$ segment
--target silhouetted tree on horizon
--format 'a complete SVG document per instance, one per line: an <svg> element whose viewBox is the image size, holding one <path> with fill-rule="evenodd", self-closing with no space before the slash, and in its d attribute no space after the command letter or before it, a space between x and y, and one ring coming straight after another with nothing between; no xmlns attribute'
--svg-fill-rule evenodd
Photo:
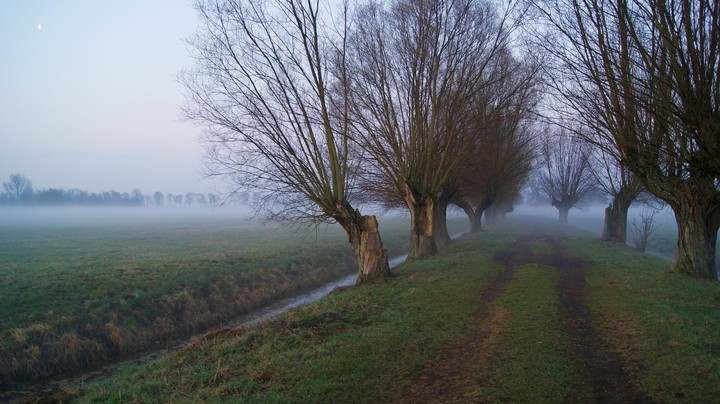
<svg viewBox="0 0 720 404"><path fill-rule="evenodd" d="M19 205L30 202L33 195L33 191L32 182L25 175L17 173L10 175L9 181L3 183L3 189L8 198L11 203Z"/></svg>
<svg viewBox="0 0 720 404"><path fill-rule="evenodd" d="M567 223L569 211L580 204L593 192L595 183L591 172L589 158L589 145L583 141L573 138L565 131L561 129L553 132L553 128L548 130L542 146L543 167L541 179L541 183L544 191L551 201L552 205L558 209L560 223Z"/></svg>

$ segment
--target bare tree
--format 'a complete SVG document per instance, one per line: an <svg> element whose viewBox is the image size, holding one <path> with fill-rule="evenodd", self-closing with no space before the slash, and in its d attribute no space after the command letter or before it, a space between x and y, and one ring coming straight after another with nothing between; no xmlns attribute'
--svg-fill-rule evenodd
<svg viewBox="0 0 720 404"><path fill-rule="evenodd" d="M533 139L534 133L530 127L519 124L516 118L506 117L499 128L484 131L485 135L475 153L468 157L466 165L460 170L462 181L452 201L456 205L460 206L468 215L471 223L470 232L479 232L482 228L481 219L486 210L496 202L503 202L512 204L527 180L532 169L536 151Z"/></svg>
<svg viewBox="0 0 720 404"><path fill-rule="evenodd" d="M573 138L566 132L562 130L560 132L547 134L542 147L542 152L544 160L544 167L541 179L543 189L559 212L559 221L567 224L569 210L579 205L583 200L587 198L594 189L594 183L589 164L588 153L588 144Z"/></svg>
<svg viewBox="0 0 720 404"><path fill-rule="evenodd" d="M356 139L369 154L374 168L368 172L377 176L376 182L391 185L383 187L396 195L392 200L402 200L408 208L411 218L411 245L408 260L421 258L436 252L434 213L442 190L462 161L475 133L473 104L476 94L489 80L486 76L508 39L509 29L489 4L473 0L427 0L423 1L395 0L386 5L371 2L360 9L358 21L352 40L352 110L354 114Z"/></svg>
<svg viewBox="0 0 720 404"><path fill-rule="evenodd" d="M637 176L648 191L668 203L674 210L678 227L678 255L674 265L677 272L701 278L716 278L715 250L720 218L720 51L720 1L619 0L583 0L535 1L545 22L544 49L556 56L558 63L555 87L567 109L574 111L583 124L595 128L607 137L597 146L604 147Z"/></svg>
<svg viewBox="0 0 720 404"><path fill-rule="evenodd" d="M649 242L653 240L652 236L659 226L654 223L654 218L658 210L643 210L640 216L640 222L639 224L635 218L632 223L633 229L633 241L638 251L645 252L649 244Z"/></svg>
<svg viewBox="0 0 720 404"><path fill-rule="evenodd" d="M33 197L33 190L32 183L24 174L11 174L9 180L9 181L3 183L3 188L11 203L21 204L26 203Z"/></svg>
<svg viewBox="0 0 720 404"><path fill-rule="evenodd" d="M351 204L349 199L357 169L349 142L345 33L348 28L347 7L339 15L331 15L331 5L312 1L282 0L259 2L244 0L197 0L196 6L201 22L199 33L190 41L195 51L196 67L181 77L189 93L189 104L185 111L188 117L207 126L205 142L209 174L229 177L239 189L255 191L263 195L263 209L269 218L282 221L337 222L346 230L359 267L357 283L381 279L389 272L387 254L383 248L375 216L362 216Z"/></svg>
<svg viewBox="0 0 720 404"><path fill-rule="evenodd" d="M207 198L208 202L210 206L214 207L218 206L218 199L219 199L217 195L213 193L208 193Z"/></svg>

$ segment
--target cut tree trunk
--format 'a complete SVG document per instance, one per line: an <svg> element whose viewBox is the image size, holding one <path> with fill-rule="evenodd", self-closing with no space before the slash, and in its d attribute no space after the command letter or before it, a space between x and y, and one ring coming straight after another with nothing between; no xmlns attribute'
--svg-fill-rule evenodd
<svg viewBox="0 0 720 404"><path fill-rule="evenodd" d="M405 194L406 203L410 211L411 219L410 250L406 261L409 262L427 257L437 253L437 246L435 242L434 229L434 202L431 197L412 192L407 185Z"/></svg>
<svg viewBox="0 0 720 404"><path fill-rule="evenodd" d="M390 269L387 255L387 251L383 246L379 231L378 223L375 216L361 216L358 210L353 210L347 203L347 207L343 209L341 214L335 216L335 218L348 234L350 246L355 254L358 265L358 273L355 284L357 285L375 282L383 280L389 275Z"/></svg>
<svg viewBox="0 0 720 404"><path fill-rule="evenodd" d="M616 195L613 199L612 203L605 209L605 222L603 232L601 238L604 241L622 243L626 243L627 239L627 220L628 210L632 201L622 197L621 195Z"/></svg>

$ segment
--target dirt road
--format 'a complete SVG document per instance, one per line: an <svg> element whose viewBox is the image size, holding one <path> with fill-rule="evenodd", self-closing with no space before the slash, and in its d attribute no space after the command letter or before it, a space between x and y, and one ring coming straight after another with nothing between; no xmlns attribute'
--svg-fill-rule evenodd
<svg viewBox="0 0 720 404"><path fill-rule="evenodd" d="M487 385L496 382L492 376L488 377L486 372L483 380L477 380L477 372L472 372L473 368L491 369L498 365L488 353L503 332L509 313L501 307L488 308L492 302L500 296L511 281L517 268L532 263L554 268L558 274L559 313L568 339L572 348L565 354L572 365L578 383L574 387L579 395L588 403L646 403L651 401L638 392L626 369L642 369L642 364L625 362L595 330L586 300L589 292L586 280L586 264L570 254L565 247L561 236L537 233L514 240L511 245L495 254L494 259L503 264L504 269L487 290L483 291L479 300L479 309L470 331L464 339L449 347L415 380L410 394L404 398L403 402L462 402L468 399L468 386ZM531 244L545 244L551 252L534 253ZM479 397L474 397L473 401L489 401Z"/></svg>

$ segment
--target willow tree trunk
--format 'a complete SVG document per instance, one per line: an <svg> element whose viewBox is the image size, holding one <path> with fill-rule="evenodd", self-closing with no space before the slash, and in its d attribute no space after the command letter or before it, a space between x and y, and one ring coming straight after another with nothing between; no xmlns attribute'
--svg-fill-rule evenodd
<svg viewBox="0 0 720 404"><path fill-rule="evenodd" d="M484 212L483 208L482 210L480 206L472 212L470 232L473 233L477 233L481 231L482 231L482 217Z"/></svg>
<svg viewBox="0 0 720 404"><path fill-rule="evenodd" d="M352 249L355 254L358 265L358 273L355 284L358 285L380 281L385 279L390 272L387 251L383 246L379 231L378 223L375 216L361 216L357 210L345 210L342 214L335 218L345 230L349 238L349 243Z"/></svg>
<svg viewBox="0 0 720 404"><path fill-rule="evenodd" d="M447 208L452 196L452 194L448 192L442 192L437 204L435 205L434 220L434 235L436 246L443 246L452 242L452 241L447 228Z"/></svg>
<svg viewBox="0 0 720 404"><path fill-rule="evenodd" d="M409 262L427 257L436 254L437 250L434 233L434 201L430 197L413 192L406 185L405 200L410 212L411 220L410 249L406 262Z"/></svg>
<svg viewBox="0 0 720 404"><path fill-rule="evenodd" d="M558 209L559 213L559 222L563 224L567 224L568 222L568 216L570 208L571 207L564 204L557 204L554 206Z"/></svg>
<svg viewBox="0 0 720 404"><path fill-rule="evenodd" d="M472 233L478 232L481 230L481 226L479 222L479 218L475 216L475 211L472 207L468 202L461 198L453 199L453 204L459 207L464 211L468 218L470 223L469 232Z"/></svg>
<svg viewBox="0 0 720 404"><path fill-rule="evenodd" d="M505 203L492 201L494 202L490 202L485 210L484 214L486 221L484 222L488 225L494 225L505 219L508 211L509 205Z"/></svg>
<svg viewBox="0 0 720 404"><path fill-rule="evenodd" d="M700 207L690 203L684 203L673 207L678 228L678 238L677 243L678 251L675 263L675 271L687 276L710 279L717 279L716 256L716 247L718 228L720 224L720 212L709 213Z"/></svg>
<svg viewBox="0 0 720 404"><path fill-rule="evenodd" d="M604 241L622 243L626 243L627 239L627 220L628 210L632 201L632 200L618 194L614 197L612 202L605 210L605 220L603 232L601 238Z"/></svg>
<svg viewBox="0 0 720 404"><path fill-rule="evenodd" d="M699 278L717 279L716 257L715 257L718 228L720 227L720 192L717 188L714 176L698 176L683 180L675 178L670 179L657 174L653 176L647 175L641 178L647 190L668 203L672 208L674 212L678 230L677 244L678 250L674 266L675 272L688 276ZM659 173L659 169L640 171L644 174Z"/></svg>

